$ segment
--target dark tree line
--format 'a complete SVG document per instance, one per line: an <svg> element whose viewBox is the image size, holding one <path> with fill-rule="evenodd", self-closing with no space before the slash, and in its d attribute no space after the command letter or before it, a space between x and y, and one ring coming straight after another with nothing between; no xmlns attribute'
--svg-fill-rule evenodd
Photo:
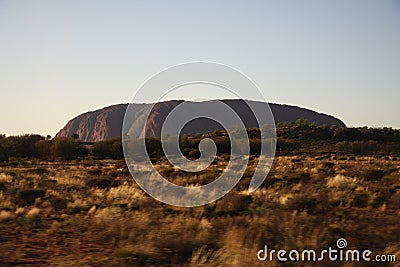
<svg viewBox="0 0 400 267"><path fill-rule="evenodd" d="M3 161L12 158L28 158L51 159L64 159L69 160L81 157L85 157L88 156L88 150L81 141L75 138L56 138L52 139L38 135L30 134L25 134L27 135L13 136L6 137L5 135L0 135L0 160Z"/></svg>
<svg viewBox="0 0 400 267"><path fill-rule="evenodd" d="M380 154L393 154L400 155L400 130L389 128L344 128L310 125L302 121L294 123L280 124L277 128L277 143L276 152L284 154L327 152L359 155ZM74 135L69 138L53 138L32 134L27 135L11 136L0 135L0 161L5 161L11 158L33 158L53 160L58 159L63 159L67 160L90 157L98 159L123 159L123 153L121 137L94 143L84 143L79 141L79 136ZM216 131L206 134L195 134L182 136L179 143L182 153L189 158L196 158L200 156L198 148L200 141L204 138L212 138L216 145L218 154L229 154L232 149L238 151L242 148L241 141L231 145L229 137L225 131ZM150 157L156 159L164 156L160 138L150 138L145 140L148 153ZM261 146L260 129L250 129L244 134L249 136L250 154L258 154ZM242 140L247 141L244 135Z"/></svg>

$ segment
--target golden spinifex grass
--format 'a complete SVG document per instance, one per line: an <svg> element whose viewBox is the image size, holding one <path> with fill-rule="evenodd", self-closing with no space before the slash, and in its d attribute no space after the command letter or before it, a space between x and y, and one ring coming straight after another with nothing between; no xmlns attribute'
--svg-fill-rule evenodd
<svg viewBox="0 0 400 267"><path fill-rule="evenodd" d="M319 249L334 245L338 238L346 238L353 248L367 248L378 253L391 253L400 257L400 159L393 157L337 157L326 155L317 157L305 156L276 156L271 172L261 188L251 194L246 191L258 157L252 156L245 175L232 192L216 202L197 208L177 208L163 204L146 195L135 183L122 161L108 160L90 160L63 162L26 161L14 166L3 165L0 170L0 265L27 264L40 266L48 265L160 266L180 265L197 266L265 266L266 262L257 261L256 252L266 244L284 249ZM208 183L224 170L227 161L220 157L206 171L193 174L174 169L163 160L154 164L158 171L168 175L170 181L180 185L193 186Z"/></svg>

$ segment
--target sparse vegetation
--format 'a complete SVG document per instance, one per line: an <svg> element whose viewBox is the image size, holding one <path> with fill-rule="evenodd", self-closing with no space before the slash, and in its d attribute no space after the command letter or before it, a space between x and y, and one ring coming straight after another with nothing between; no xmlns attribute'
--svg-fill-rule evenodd
<svg viewBox="0 0 400 267"><path fill-rule="evenodd" d="M290 126L302 133L302 140L297 133L287 132L275 159L270 174L260 188L251 194L247 191L258 157L256 152L249 157L249 164L244 176L237 186L226 196L205 206L194 208L177 208L160 203L143 192L130 176L124 161L111 156L103 155L101 151L119 150L119 139L95 145L79 143L88 154L68 161L63 157L58 159L52 155L47 159L15 153L4 157L0 172L0 265L58 266L62 265L97 266L266 266L266 262L259 262L255 254L267 243L269 247L288 249L319 249L334 245L337 238L347 238L352 248L367 248L377 253L399 254L400 228L400 153L394 145L387 154L387 144L395 141L393 130L378 131L365 129L351 131L312 126L299 122ZM190 186L209 183L222 173L230 158L226 152L219 154L208 169L199 173L189 173L173 168L160 153L154 151L154 167L173 183ZM343 135L376 139L376 151L371 154L351 151L335 151L339 142L356 142L351 138L345 141ZM194 156L201 136L185 136L185 153L189 158ZM220 146L227 148L222 132L214 132L212 138L219 138ZM36 144L48 142L50 149L55 144L54 140L37 138ZM160 143L154 138L147 144L157 151ZM67 144L77 145L79 141L68 138ZM315 146L314 136L320 136L319 146ZM285 131L287 126L283 125L279 131ZM279 262L271 262L275 267Z"/></svg>
<svg viewBox="0 0 400 267"><path fill-rule="evenodd" d="M7 265L25 262L34 265L55 265L63 263L83 265L158 266L183 265L193 265L201 262L205 266L237 266L250 265L261 266L254 255L265 243L272 247L319 248L330 245L339 237L348 237L354 247L367 247L377 252L389 251L400 239L400 226L398 222L400 203L400 161L368 156L359 157L355 160L331 160L331 156L318 160L309 156L277 156L270 175L260 189L251 194L246 191L250 179L244 178L232 192L216 202L197 208L177 208L162 204L145 194L132 180L121 161L111 160L82 161L57 164L36 160L28 167L3 166L0 170L0 181L6 185L0 193L0 230L2 234L0 262ZM181 172L171 173L171 168L162 160L155 165L164 174L168 174L172 182L185 185L202 183L203 178L210 182L207 173L196 175ZM218 157L215 164L210 167L216 177L217 169L227 165L223 157ZM41 189L45 181L54 181L45 189ZM101 173L93 174L97 165L101 165ZM383 168L392 170L383 172L383 177L376 179L377 172L381 177ZM46 169L35 174L29 170ZM16 180L9 173L15 173Z"/></svg>
<svg viewBox="0 0 400 267"><path fill-rule="evenodd" d="M389 128L343 128L323 126L309 125L302 119L295 123L280 123L277 129L277 146L276 151L277 155L322 154L335 154L343 158L345 154L351 158L357 155L382 155L398 157L400 153L400 130ZM59 159L69 160L86 158L103 159L123 159L121 137L94 143L84 143L79 141L79 136L75 134L68 138L50 138L37 135L8 136L0 135L0 162L8 161L7 165L19 163L18 159L25 158L33 158L50 160ZM198 144L205 137L213 139L217 147L218 155L229 154L231 149L229 137L226 132L218 130L208 134L201 134L185 135L180 138L180 147L184 155L192 159L199 157ZM164 156L161 144L160 138L146 138L146 145L150 157L156 161ZM261 146L259 129L248 129L247 134L249 138L250 149L251 155L258 155ZM241 143L232 145L233 150L240 150ZM245 133L238 133L238 135L245 137Z"/></svg>

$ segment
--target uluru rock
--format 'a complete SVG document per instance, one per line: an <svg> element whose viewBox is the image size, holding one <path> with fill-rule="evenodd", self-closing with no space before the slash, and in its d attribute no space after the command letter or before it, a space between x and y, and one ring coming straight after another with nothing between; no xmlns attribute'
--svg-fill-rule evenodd
<svg viewBox="0 0 400 267"><path fill-rule="evenodd" d="M88 142L93 142L122 136L122 127L124 117L128 104L118 104L93 111L84 113L70 120L56 135L56 137L69 137L75 133L79 135L80 140ZM132 124L125 126L124 133L136 137L141 136L146 117L151 107L154 107L151 111L146 124L145 133L146 137L159 137L161 134L161 129L166 117L175 107L185 101L182 100L173 100L152 104L129 104L132 111L130 120ZM251 101L253 106L259 109L267 109L269 104L276 124L283 122L293 122L299 119L304 119L311 123L314 122L318 125L326 124L330 126L347 127L342 121L330 115L320 113L307 109L295 106L277 104L254 101ZM229 100L221 100L235 111L239 116L247 128L259 127L254 116L244 100L227 99ZM200 118L192 121L182 129L182 134L199 133L203 133L221 129L220 125L212 120ZM214 100L201 102L187 102L191 105L203 105L206 109Z"/></svg>

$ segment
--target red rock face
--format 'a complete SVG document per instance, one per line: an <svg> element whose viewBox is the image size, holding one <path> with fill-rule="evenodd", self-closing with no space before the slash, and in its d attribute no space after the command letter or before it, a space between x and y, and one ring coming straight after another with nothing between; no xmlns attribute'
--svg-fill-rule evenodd
<svg viewBox="0 0 400 267"><path fill-rule="evenodd" d="M57 133L56 137L69 137L76 132L82 141L92 142L99 141L116 137L121 137L122 133L122 126L125 113L128 104L120 104L107 107L94 111L82 114L71 120ZM176 100L157 103L153 108L148 118L145 129L145 133L141 132L146 121L146 115L151 105L149 104L131 104L134 110L133 118L129 118L132 124L125 127L125 133L134 136L158 137L161 133L161 128L166 117L173 109L183 101ZM318 125L326 124L341 127L347 127L342 121L332 116L320 113L307 109L294 106L275 104L269 104L276 123L283 122L293 122L299 119L306 119L309 123L314 122ZM251 128L258 126L252 113L243 100L223 100L223 102L231 107L240 116L246 127ZM218 129L222 129L219 124L207 119L196 119L187 124L182 131L183 134L211 132ZM268 103L258 102L253 102L258 109L267 108ZM190 102L194 105L205 105L205 109L213 101L208 101L200 103Z"/></svg>
<svg viewBox="0 0 400 267"><path fill-rule="evenodd" d="M95 111L82 114L71 120L57 133L56 137L70 137L72 134L77 133L82 141L98 141L120 136L121 136L122 123L125 112L127 105L125 104L120 104L100 109Z"/></svg>

